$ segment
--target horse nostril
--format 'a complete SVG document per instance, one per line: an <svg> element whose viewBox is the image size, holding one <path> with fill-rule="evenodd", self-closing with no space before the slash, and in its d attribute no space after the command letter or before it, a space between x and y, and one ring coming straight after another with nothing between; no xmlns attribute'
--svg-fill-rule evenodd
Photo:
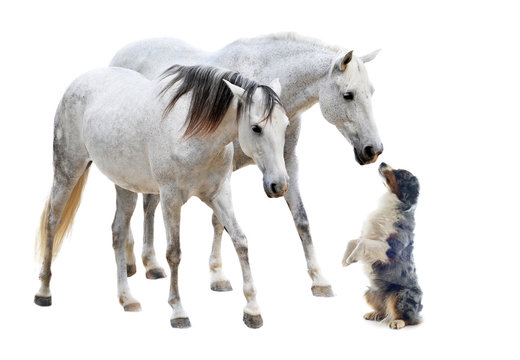
<svg viewBox="0 0 520 360"><path fill-rule="evenodd" d="M364 154L370 159L372 159L375 155L374 148L372 146L368 146L364 148Z"/></svg>
<svg viewBox="0 0 520 360"><path fill-rule="evenodd" d="M277 184L275 183L271 183L270 188L272 193L275 194L277 193Z"/></svg>

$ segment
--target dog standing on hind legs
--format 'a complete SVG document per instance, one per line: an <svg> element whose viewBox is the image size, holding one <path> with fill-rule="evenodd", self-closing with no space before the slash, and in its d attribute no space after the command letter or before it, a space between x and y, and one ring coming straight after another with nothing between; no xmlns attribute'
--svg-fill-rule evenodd
<svg viewBox="0 0 520 360"><path fill-rule="evenodd" d="M385 182L388 192L383 195L378 208L368 217L363 227L361 237L349 242L343 258L343 265L347 266L360 260L365 265L365 269L370 279L371 285L365 294L366 301L374 310L363 317L368 320L387 321L390 327L394 329L400 329L408 325L420 324L421 320L419 313L422 309L422 292L419 286L413 256L413 249L415 220L414 215L419 193L419 183L416 177L406 170L395 170L386 164L382 162L378 170Z"/></svg>

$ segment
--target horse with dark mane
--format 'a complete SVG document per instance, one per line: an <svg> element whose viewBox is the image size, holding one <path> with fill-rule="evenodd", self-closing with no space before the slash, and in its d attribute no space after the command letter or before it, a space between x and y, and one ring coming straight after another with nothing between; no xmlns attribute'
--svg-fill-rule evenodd
<svg viewBox="0 0 520 360"><path fill-rule="evenodd" d="M248 260L247 241L235 218L231 201L230 183L233 155L233 141L237 140L243 152L252 158L263 173L265 191L269 197L282 197L287 189L287 174L283 157L285 130L289 123L279 98L280 88L278 80L272 81L271 88L247 79L237 73L207 66L173 66L156 80L149 80L137 72L121 68L108 68L92 71L77 78L66 91L58 107L54 124L54 179L49 200L42 215L38 244L42 254L41 286L35 297L36 304L43 306L51 305L50 281L52 260L71 224L79 204L82 190L87 178L89 166L93 163L115 184L118 196L117 209L113 225L113 244L117 263L119 300L126 311L140 311L140 304L131 294L128 284L125 250L128 244L130 219L136 205L137 193L156 194L160 195L164 219L167 231L167 258L171 272L169 303L172 307L171 326L176 327L189 327L190 323L181 303L178 286L178 268L181 254L179 234L181 206L192 196L197 196L211 208L229 233L238 254L243 274L244 292L247 302L244 312L244 321L247 326L255 328L263 325Z"/></svg>

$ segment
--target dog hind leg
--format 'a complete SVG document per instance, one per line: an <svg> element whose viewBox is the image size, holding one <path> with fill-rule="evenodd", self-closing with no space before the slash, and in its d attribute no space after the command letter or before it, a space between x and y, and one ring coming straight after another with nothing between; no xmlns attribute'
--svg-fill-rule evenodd
<svg viewBox="0 0 520 360"><path fill-rule="evenodd" d="M370 288L365 294L365 298L367 302L374 310L374 311L365 314L364 319L368 320L377 321L381 321L385 319L386 315L385 297L379 292Z"/></svg>

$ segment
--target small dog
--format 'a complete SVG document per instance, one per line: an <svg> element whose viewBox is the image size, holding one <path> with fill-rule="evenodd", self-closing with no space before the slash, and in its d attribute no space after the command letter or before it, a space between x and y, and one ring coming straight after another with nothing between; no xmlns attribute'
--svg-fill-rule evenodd
<svg viewBox="0 0 520 360"><path fill-rule="evenodd" d="M394 170L385 163L380 163L379 172L385 182L388 192L381 197L379 208L370 215L364 225L360 238L349 242L343 258L343 265L347 266L357 261L364 262L371 284L365 295L366 301L374 310L363 317L368 320L387 321L392 329L400 329L408 325L420 324L421 320L419 313L422 309L422 292L419 286L412 254L413 246L415 221L414 214L419 193L419 183L416 177L406 170Z"/></svg>

